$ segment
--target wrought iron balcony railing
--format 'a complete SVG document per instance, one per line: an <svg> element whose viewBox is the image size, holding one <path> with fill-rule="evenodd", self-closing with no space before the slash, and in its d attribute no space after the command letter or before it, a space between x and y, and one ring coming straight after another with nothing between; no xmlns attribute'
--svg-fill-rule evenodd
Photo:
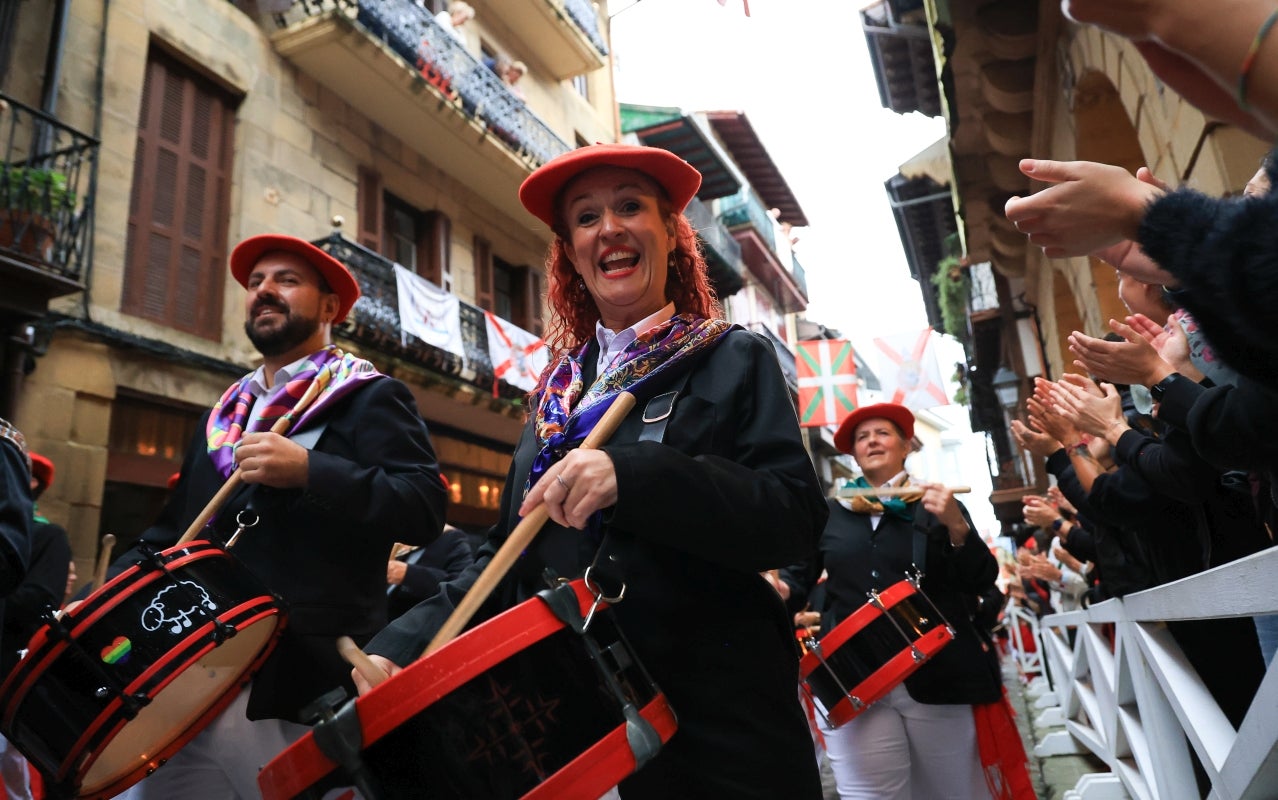
<svg viewBox="0 0 1278 800"><path fill-rule="evenodd" d="M76 284L82 283L93 212L93 197L89 190L92 167L98 155L99 141L38 110L0 93L0 255L20 261Z"/></svg>
<svg viewBox="0 0 1278 800"><path fill-rule="evenodd" d="M805 298L808 297L808 290L806 280L806 272L792 252L791 256L792 270L792 275L797 285Z"/></svg>
<svg viewBox="0 0 1278 800"><path fill-rule="evenodd" d="M698 199L693 198L686 208L684 213L693 228L706 246L707 253L720 261L723 265L734 271L739 272L741 268L741 246L724 226L714 216L710 209Z"/></svg>
<svg viewBox="0 0 1278 800"><path fill-rule="evenodd" d="M405 63L446 95L460 101L463 113L483 123L504 143L535 166L572 149L517 97L493 71L477 60L433 18L427 10L410 0L297 0L289 10L276 18L283 27L301 18L339 11L354 12L355 19L372 35L386 43Z"/></svg>
<svg viewBox="0 0 1278 800"><path fill-rule="evenodd" d="M720 201L720 221L729 229L749 225L755 229L771 250L776 251L775 232L776 223L763 206L747 189L743 188L739 193Z"/></svg>
<svg viewBox="0 0 1278 800"><path fill-rule="evenodd" d="M517 400L524 396L524 391L503 381L494 381L494 373L489 354L487 327L483 310L463 301L459 302L464 358L426 343L411 334L403 336L399 311L398 291L393 261L335 232L314 243L347 266L360 284L362 295L354 306L346 324L346 332L353 340L439 373L450 376L485 390L496 388L500 397Z"/></svg>
<svg viewBox="0 0 1278 800"><path fill-rule="evenodd" d="M601 55L608 55L608 49L599 28L598 17L589 0L564 0L564 5L569 17L582 31Z"/></svg>

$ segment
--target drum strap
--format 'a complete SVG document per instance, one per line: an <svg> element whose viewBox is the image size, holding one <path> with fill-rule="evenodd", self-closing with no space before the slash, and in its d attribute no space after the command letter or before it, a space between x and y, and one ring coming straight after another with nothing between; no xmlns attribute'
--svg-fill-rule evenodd
<svg viewBox="0 0 1278 800"><path fill-rule="evenodd" d="M926 519L927 513L921 502L915 502L912 544L912 559L914 568L918 573L921 580L927 565L927 530Z"/></svg>
<svg viewBox="0 0 1278 800"><path fill-rule="evenodd" d="M624 591L624 573L625 563L632 553L635 543L635 537L627 533L618 533L608 526L605 531L590 569L590 581L602 589L605 596L618 598ZM643 442L662 442L678 396L685 388L692 370L687 368L674 383L671 390L650 399L644 407L642 418L644 425L637 440Z"/></svg>

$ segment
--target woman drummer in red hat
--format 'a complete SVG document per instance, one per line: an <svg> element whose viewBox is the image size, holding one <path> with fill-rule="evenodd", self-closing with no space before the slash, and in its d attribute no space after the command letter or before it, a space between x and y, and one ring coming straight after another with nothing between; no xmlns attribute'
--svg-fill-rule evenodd
<svg viewBox="0 0 1278 800"><path fill-rule="evenodd" d="M477 554L476 567L401 618L368 645L384 664L406 665L416 657L521 517L544 502L551 518L495 594L502 599L489 613L512 607L546 587L545 575L578 576L592 561L613 563L627 587L624 600L612 606L618 624L678 716L678 730L653 760L619 785L621 797L820 798L821 790L805 719L796 695L797 665L792 630L783 608L758 572L804 557L813 548L827 513L771 344L724 321L707 281L706 266L683 210L700 186L700 173L667 150L625 145L592 145L556 158L534 172L519 189L523 206L556 234L547 261L552 359L529 398L530 418L513 460L502 499L501 520ZM601 449L574 449L622 389L636 394L638 405ZM693 621L702 623L691 640L685 631Z"/></svg>
<svg viewBox="0 0 1278 800"><path fill-rule="evenodd" d="M962 800L992 797L980 760L973 706L1001 701L1002 685L998 662L969 618L976 597L993 585L999 566L952 490L937 484L912 484L904 462L912 450L915 416L900 404L882 403L858 408L845 418L834 436L836 448L851 455L863 473L855 483L867 492L847 500L829 499L830 515L815 558L780 572L793 605L802 603L824 569L828 574L821 630L827 634L866 604L867 593L889 590L918 568L925 574L919 586L955 630L954 638L888 694L837 728L819 719L841 799L920 798ZM904 486L917 490L903 496L894 493Z"/></svg>

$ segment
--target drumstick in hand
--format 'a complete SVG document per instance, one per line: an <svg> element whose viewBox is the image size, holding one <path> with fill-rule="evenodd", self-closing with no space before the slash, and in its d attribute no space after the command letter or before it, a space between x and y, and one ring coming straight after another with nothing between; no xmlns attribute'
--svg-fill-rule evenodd
<svg viewBox="0 0 1278 800"><path fill-rule="evenodd" d="M376 686L387 679L389 675L378 665L370 659L366 653L348 636L342 636L337 639L337 647L340 654L371 686Z"/></svg>
<svg viewBox="0 0 1278 800"><path fill-rule="evenodd" d="M549 518L546 506L543 502L521 520L497 552L424 651L423 656L430 654L457 636L496 587ZM607 441L621 422L635 405L635 397L627 392L621 392L580 446L580 449L596 449Z"/></svg>
<svg viewBox="0 0 1278 800"><path fill-rule="evenodd" d="M923 489L915 485L896 487L848 487L837 489L833 496L839 499L850 499L856 497L887 497L917 495L922 493ZM945 487L954 494L971 493L971 486Z"/></svg>
<svg viewBox="0 0 1278 800"><path fill-rule="evenodd" d="M100 549L93 576L93 590L99 589L105 584L112 553L116 538L113 534L107 533L101 539Z"/></svg>
<svg viewBox="0 0 1278 800"><path fill-rule="evenodd" d="M242 483L242 475L237 468L195 519L176 544L180 545L187 543L196 537ZM292 423L319 395L330 382L313 379L304 394L289 413L279 418L270 429L270 433L284 434Z"/></svg>

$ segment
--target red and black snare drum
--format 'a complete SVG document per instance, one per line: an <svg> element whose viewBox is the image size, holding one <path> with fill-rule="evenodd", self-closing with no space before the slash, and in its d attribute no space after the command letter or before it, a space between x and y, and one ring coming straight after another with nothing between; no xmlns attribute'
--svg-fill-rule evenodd
<svg viewBox="0 0 1278 800"><path fill-rule="evenodd" d="M912 580L902 580L880 593L871 593L871 600L842 621L818 642L809 640L800 664L802 683L808 694L820 700L832 727L843 725L895 688L954 638L954 632L931 602Z"/></svg>
<svg viewBox="0 0 1278 800"><path fill-rule="evenodd" d="M595 613L585 634L578 632L593 599L580 580L554 589L552 602L566 609L567 624L541 596L527 601L478 626L348 704L266 765L258 777L264 800L342 797L344 789L357 785L366 800L508 798L597 798L648 761L676 730L676 720L664 697L636 659L605 606Z"/></svg>
<svg viewBox="0 0 1278 800"><path fill-rule="evenodd" d="M282 631L283 618L278 600L238 561L217 545L194 541L153 554L114 578L69 611L36 632L26 654L0 688L0 731L44 773L54 796L111 797L143 778L179 749L226 707L269 654Z"/></svg>

